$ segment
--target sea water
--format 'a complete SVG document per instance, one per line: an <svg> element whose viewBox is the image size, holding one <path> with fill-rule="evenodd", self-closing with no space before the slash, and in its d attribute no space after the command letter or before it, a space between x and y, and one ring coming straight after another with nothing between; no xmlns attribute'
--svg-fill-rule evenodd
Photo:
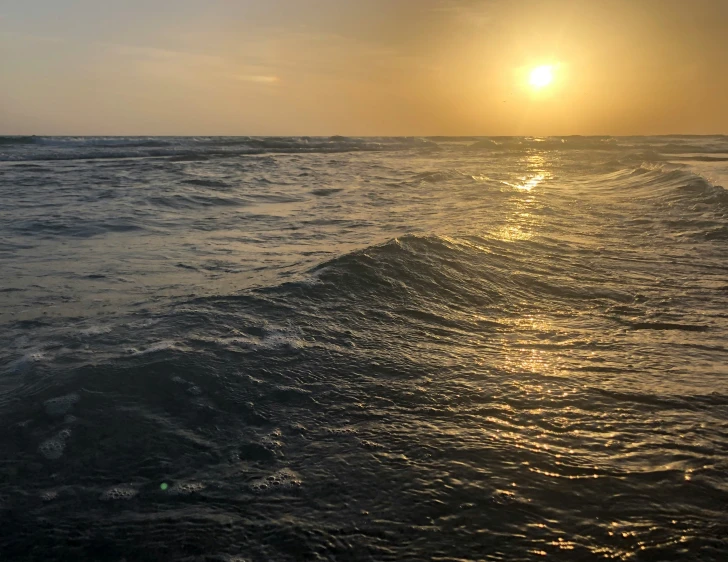
<svg viewBox="0 0 728 562"><path fill-rule="evenodd" d="M389 138L276 138L0 137L0 557L4 560L517 560L727 560L728 541L728 192L728 137Z"/></svg>

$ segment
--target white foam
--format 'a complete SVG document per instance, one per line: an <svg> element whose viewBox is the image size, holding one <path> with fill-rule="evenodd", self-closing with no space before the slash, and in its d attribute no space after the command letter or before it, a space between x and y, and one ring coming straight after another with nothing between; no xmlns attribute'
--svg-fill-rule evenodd
<svg viewBox="0 0 728 562"><path fill-rule="evenodd" d="M40 495L41 500L45 502L52 501L58 498L58 492L54 490L47 490L43 492Z"/></svg>
<svg viewBox="0 0 728 562"><path fill-rule="evenodd" d="M145 349L140 350L133 349L129 351L134 355L145 355L147 354L176 348L176 342L169 340L165 340L156 343Z"/></svg>
<svg viewBox="0 0 728 562"><path fill-rule="evenodd" d="M117 485L119 486L114 486L106 490L100 495L99 499L102 501L128 500L138 495L138 490L132 485Z"/></svg>
<svg viewBox="0 0 728 562"><path fill-rule="evenodd" d="M128 326L132 328L142 328L151 326L157 324L162 320L159 319L148 319L129 323Z"/></svg>
<svg viewBox="0 0 728 562"><path fill-rule="evenodd" d="M217 344L222 345L238 346L255 350L258 349L278 349L282 348L295 349L300 349L304 347L305 343L299 336L299 332L294 328L289 326L288 328L266 328L266 333L261 337L242 335L237 335L229 337L221 337L214 340Z"/></svg>
<svg viewBox="0 0 728 562"><path fill-rule="evenodd" d="M298 422L295 422L290 425L290 429L295 432L298 433L304 433L307 431L307 427L303 424Z"/></svg>
<svg viewBox="0 0 728 562"><path fill-rule="evenodd" d="M44 402L45 410L48 415L55 416L61 416L67 414L80 399L80 396L76 393L71 393L66 395L50 399Z"/></svg>
<svg viewBox="0 0 728 562"><path fill-rule="evenodd" d="M325 266L310 273L306 276L297 281L302 285L306 287L313 287L322 284L323 282L320 277L325 274L329 273L332 269L330 266Z"/></svg>
<svg viewBox="0 0 728 562"><path fill-rule="evenodd" d="M187 495L200 492L206 488L205 484L198 482L180 482L168 489L169 494L170 493L182 495Z"/></svg>
<svg viewBox="0 0 728 562"><path fill-rule="evenodd" d="M65 440L71 437L71 430L67 428L62 430L57 434L57 438Z"/></svg>
<svg viewBox="0 0 728 562"><path fill-rule="evenodd" d="M52 460L57 460L62 456L65 448L65 442L63 439L56 437L57 438L52 438L45 441L38 447L38 452L47 459Z"/></svg>
<svg viewBox="0 0 728 562"><path fill-rule="evenodd" d="M302 340L286 332L276 332L265 336L258 346L262 348L269 349L289 348L290 349L300 349L304 347L304 344Z"/></svg>
<svg viewBox="0 0 728 562"><path fill-rule="evenodd" d="M341 427L327 427L326 430L329 433L335 435L356 435L360 432L357 428L349 426L343 426Z"/></svg>
<svg viewBox="0 0 728 562"><path fill-rule="evenodd" d="M8 367L9 372L18 374L23 373L31 369L34 365L48 360L47 354L40 350L31 350L26 353L20 358L10 363Z"/></svg>
<svg viewBox="0 0 728 562"><path fill-rule="evenodd" d="M98 326L93 326L80 330L79 333L84 336L88 336L105 334L111 332L111 326Z"/></svg>
<svg viewBox="0 0 728 562"><path fill-rule="evenodd" d="M202 394L203 393L202 389L198 386L194 385L190 385L186 390L187 393L192 395L194 396L198 396Z"/></svg>
<svg viewBox="0 0 728 562"><path fill-rule="evenodd" d="M380 444L373 441L367 440L361 440L360 442L363 447L369 449L384 449L384 446Z"/></svg>
<svg viewBox="0 0 728 562"><path fill-rule="evenodd" d="M252 338L240 336L233 336L235 337L223 338L216 338L216 343L223 345L241 345L247 347L252 347L256 343Z"/></svg>
<svg viewBox="0 0 728 562"><path fill-rule="evenodd" d="M264 478L250 482L250 488L255 492L263 492L272 491L278 489L290 489L302 486L302 480L298 474L288 468L284 468Z"/></svg>
<svg viewBox="0 0 728 562"><path fill-rule="evenodd" d="M265 446L269 448L279 448L283 446L283 444L280 440L282 437L282 433L279 429L275 429L270 433L262 438L261 443Z"/></svg>

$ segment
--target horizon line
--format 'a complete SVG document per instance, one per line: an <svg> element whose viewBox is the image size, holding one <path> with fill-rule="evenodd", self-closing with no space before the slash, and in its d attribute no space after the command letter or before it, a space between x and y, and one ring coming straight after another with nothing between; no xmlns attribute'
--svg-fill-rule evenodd
<svg viewBox="0 0 728 562"><path fill-rule="evenodd" d="M451 134L344 134L340 133L328 134L209 134L202 133L198 134L173 134L169 133L159 134L145 134L141 133L127 134L114 133L110 134L99 133L91 134L75 134L71 133L59 134L8 134L0 132L0 138L19 138L82 137L90 138L99 137L122 138L136 137L179 138L210 137L225 138L248 137L271 138L333 138L337 137L360 138L396 138L400 137L443 138L473 137L500 138L508 138L529 137L533 138L554 137L611 137L615 138L624 137L717 137L728 136L728 133L659 133L615 134L594 133L586 134Z"/></svg>

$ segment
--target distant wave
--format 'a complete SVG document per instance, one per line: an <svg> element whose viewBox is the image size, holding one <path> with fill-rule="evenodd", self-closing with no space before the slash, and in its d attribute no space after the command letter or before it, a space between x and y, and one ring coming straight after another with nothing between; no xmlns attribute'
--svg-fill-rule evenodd
<svg viewBox="0 0 728 562"><path fill-rule="evenodd" d="M642 174L644 179L642 183L647 184L651 187L650 197L657 198L673 203L677 201L683 201L691 206L697 203L703 203L718 209L728 209L728 191L721 186L715 185L704 177L688 170L663 168L649 169L651 168L640 167L635 171Z"/></svg>
<svg viewBox="0 0 728 562"><path fill-rule="evenodd" d="M576 184L597 197L628 202L640 202L646 210L640 219L632 219L643 223L650 223L657 229L677 237L708 241L725 239L728 226L728 191L723 187L712 183L708 179L680 164L662 161L645 161L635 167L619 167L630 160L621 160L604 164L600 169L610 171L592 175L585 174L581 183Z"/></svg>
<svg viewBox="0 0 728 562"><path fill-rule="evenodd" d="M492 151L563 150L628 150L656 155L707 154L721 154L728 153L728 143L724 137L710 137L706 143L706 137L629 137L583 136L574 135L558 137L508 137L464 138L462 140L476 141L466 146L468 150ZM438 138L440 142L446 141Z"/></svg>
<svg viewBox="0 0 728 562"><path fill-rule="evenodd" d="M0 138L0 161L67 160L158 157L168 157L177 161L189 161L270 153L326 153L368 151L393 151L412 150L437 151L442 149L487 152L517 152L565 150L629 151L637 159L641 153L649 160L659 160L669 156L679 158L709 155L717 159L720 154L728 154L728 141L722 137L608 137L604 136L520 137L361 137L332 136L328 137L60 137L5 136Z"/></svg>
<svg viewBox="0 0 728 562"><path fill-rule="evenodd" d="M0 161L84 160L125 158L168 157L176 161L191 161L208 159L214 157L231 157L269 153L328 153L366 151L436 150L440 147L433 141L417 137L376 137L360 138L338 137L0 137L0 148L10 148L4 152L0 152ZM23 145L33 145L32 150L19 150Z"/></svg>
<svg viewBox="0 0 728 562"><path fill-rule="evenodd" d="M502 137L482 139L468 146L468 150L525 150L529 149L556 150L572 149L577 150L607 150L625 148L616 137L595 137L567 136L565 137L546 137L542 138L528 137Z"/></svg>
<svg viewBox="0 0 728 562"><path fill-rule="evenodd" d="M38 137L30 136L0 136L0 147L4 146L21 145L30 145L38 143Z"/></svg>

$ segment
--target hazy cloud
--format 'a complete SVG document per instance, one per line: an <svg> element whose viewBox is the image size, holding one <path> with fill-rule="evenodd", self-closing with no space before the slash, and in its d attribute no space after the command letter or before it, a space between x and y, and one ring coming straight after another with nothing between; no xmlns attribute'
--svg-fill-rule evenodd
<svg viewBox="0 0 728 562"><path fill-rule="evenodd" d="M239 75L235 77L239 80L256 83L267 84L273 84L279 82L280 79L276 76L258 75Z"/></svg>

